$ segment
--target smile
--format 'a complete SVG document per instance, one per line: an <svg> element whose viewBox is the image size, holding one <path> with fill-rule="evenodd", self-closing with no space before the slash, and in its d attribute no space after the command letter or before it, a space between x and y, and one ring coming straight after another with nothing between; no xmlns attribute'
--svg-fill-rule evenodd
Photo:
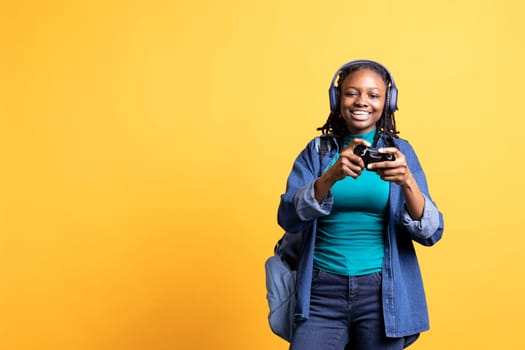
<svg viewBox="0 0 525 350"><path fill-rule="evenodd" d="M363 111L352 111L351 113L354 115L367 115L371 114L371 112Z"/></svg>
<svg viewBox="0 0 525 350"><path fill-rule="evenodd" d="M373 113L371 112L363 111L359 110L355 110L350 112L352 117L356 120L367 120L370 116Z"/></svg>

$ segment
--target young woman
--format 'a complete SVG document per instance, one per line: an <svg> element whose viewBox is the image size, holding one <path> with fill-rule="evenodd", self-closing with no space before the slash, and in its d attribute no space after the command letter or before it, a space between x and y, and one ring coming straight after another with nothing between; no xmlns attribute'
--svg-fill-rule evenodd
<svg viewBox="0 0 525 350"><path fill-rule="evenodd" d="M336 72L330 87L330 114L325 124L320 128L322 135L312 140L296 159L279 206L278 221L285 231L304 234L304 243L297 273L297 299L295 328L290 350L402 349L415 341L421 332L429 329L428 315L421 275L412 241L431 247L441 238L443 231L443 219L429 193L425 175L414 151L408 142L397 137L394 112L397 108L397 88L388 70L377 62L366 60L348 62ZM365 165L366 156L357 155L354 151L357 145L378 149L379 155L390 154L390 160L377 159Z"/></svg>

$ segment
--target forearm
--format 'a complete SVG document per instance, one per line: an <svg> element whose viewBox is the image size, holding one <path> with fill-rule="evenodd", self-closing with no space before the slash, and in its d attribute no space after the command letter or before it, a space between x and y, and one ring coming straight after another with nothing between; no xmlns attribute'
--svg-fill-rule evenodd
<svg viewBox="0 0 525 350"><path fill-rule="evenodd" d="M320 176L316 181L314 185L314 192L315 198L319 204L320 203L323 202L322 201L326 196L329 192L336 180L326 172Z"/></svg>
<svg viewBox="0 0 525 350"><path fill-rule="evenodd" d="M401 186L402 190L405 200L406 205L406 209L410 216L415 220L421 220L423 213L425 202L424 197L414 177L410 175L407 181Z"/></svg>

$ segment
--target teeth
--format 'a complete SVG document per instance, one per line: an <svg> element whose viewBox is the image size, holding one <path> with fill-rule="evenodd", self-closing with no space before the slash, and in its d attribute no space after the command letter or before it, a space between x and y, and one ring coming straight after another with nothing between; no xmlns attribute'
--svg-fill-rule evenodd
<svg viewBox="0 0 525 350"><path fill-rule="evenodd" d="M369 113L370 112L360 111L353 111L352 113L356 115L368 115Z"/></svg>

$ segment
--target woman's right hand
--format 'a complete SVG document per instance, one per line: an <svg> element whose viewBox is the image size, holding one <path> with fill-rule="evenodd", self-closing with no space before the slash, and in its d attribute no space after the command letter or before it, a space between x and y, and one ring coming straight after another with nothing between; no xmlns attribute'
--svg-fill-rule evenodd
<svg viewBox="0 0 525 350"><path fill-rule="evenodd" d="M316 200L320 203L322 200L328 193L333 184L337 181L349 176L356 178L360 175L364 167L364 163L361 157L353 153L356 145L361 144L370 147L370 143L362 139L354 138L350 144L341 151L339 159L325 172L319 177L314 186L315 196Z"/></svg>
<svg viewBox="0 0 525 350"><path fill-rule="evenodd" d="M342 179L347 176L351 176L353 178L357 178L362 172L364 167L364 163L361 157L353 153L356 145L361 144L370 147L370 143L362 139L355 138L348 146L341 151L339 159L324 173L329 173L328 176L333 178L336 180L334 182Z"/></svg>

